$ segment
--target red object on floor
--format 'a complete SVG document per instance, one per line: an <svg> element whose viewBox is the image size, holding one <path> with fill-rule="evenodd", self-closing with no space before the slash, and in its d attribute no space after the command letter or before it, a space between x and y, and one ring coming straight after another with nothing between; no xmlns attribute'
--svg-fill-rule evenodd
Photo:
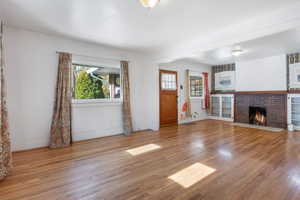
<svg viewBox="0 0 300 200"><path fill-rule="evenodd" d="M182 107L182 112L186 112L187 110L187 103L184 103Z"/></svg>

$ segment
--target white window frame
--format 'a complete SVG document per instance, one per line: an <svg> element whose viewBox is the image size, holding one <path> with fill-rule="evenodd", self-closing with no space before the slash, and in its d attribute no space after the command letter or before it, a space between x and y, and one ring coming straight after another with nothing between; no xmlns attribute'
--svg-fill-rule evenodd
<svg viewBox="0 0 300 200"><path fill-rule="evenodd" d="M201 100L204 98L204 77L202 73L198 72L193 72L191 71L189 75L189 81L188 79L189 83L189 89L188 93L189 91L189 96L191 100L198 100L196 99ZM191 86L190 77L193 76L200 77L202 80L202 95L199 97L195 97L191 96Z"/></svg>
<svg viewBox="0 0 300 200"><path fill-rule="evenodd" d="M97 99L75 99L73 95L73 91L72 94L72 104L82 105L87 104L95 105L99 104L106 105L114 104L117 105L122 104L123 100L122 96L123 98L122 92L123 94L122 87L122 81L120 81L120 98L115 98ZM97 67L102 68L104 67L111 68L113 67L102 66L87 64L86 64L79 62L72 62L72 91L75 89L73 83L74 83L73 79L74 65L81 65L91 67ZM120 69L120 80L121 78L121 69L119 68L117 69Z"/></svg>

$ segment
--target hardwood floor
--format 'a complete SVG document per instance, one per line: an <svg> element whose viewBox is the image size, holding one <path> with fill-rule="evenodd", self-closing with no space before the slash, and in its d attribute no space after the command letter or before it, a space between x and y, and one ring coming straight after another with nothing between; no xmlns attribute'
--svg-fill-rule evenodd
<svg viewBox="0 0 300 200"><path fill-rule="evenodd" d="M288 200L300 199L300 133L274 132L232 126L230 123L212 120L208 120L191 124L163 128L158 132L147 131L138 133L134 137L116 136L77 143L72 147L56 150L42 149L25 152L14 153L14 174L0 184L0 200L37 199L47 200L110 199L134 199L138 200L145 199L191 199L195 200L202 199L212 200L216 199L229 200L251 199L256 200ZM208 169L212 169L209 174L205 174L199 181L188 187L184 187L178 183L168 178L183 169L187 169L196 163ZM161 147L149 152L133 156L126 150L151 144L155 144L147 147ZM191 177L189 173L185 173L187 182L190 177L195 179L200 174L194 170Z"/></svg>

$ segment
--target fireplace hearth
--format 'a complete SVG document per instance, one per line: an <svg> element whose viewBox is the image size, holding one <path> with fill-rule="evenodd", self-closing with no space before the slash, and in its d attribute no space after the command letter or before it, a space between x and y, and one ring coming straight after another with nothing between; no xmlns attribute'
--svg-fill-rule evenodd
<svg viewBox="0 0 300 200"><path fill-rule="evenodd" d="M256 125L265 126L267 125L267 112L265 107L258 107L250 106L249 109L249 123L252 124Z"/></svg>

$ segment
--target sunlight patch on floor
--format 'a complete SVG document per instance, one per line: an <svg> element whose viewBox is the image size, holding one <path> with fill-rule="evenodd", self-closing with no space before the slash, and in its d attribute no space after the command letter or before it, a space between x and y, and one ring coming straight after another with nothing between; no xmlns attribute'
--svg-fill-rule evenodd
<svg viewBox="0 0 300 200"><path fill-rule="evenodd" d="M149 144L147 145L146 145L139 147L127 150L125 151L127 152L133 156L139 155L145 153L156 150L162 148L158 145L154 144Z"/></svg>
<svg viewBox="0 0 300 200"><path fill-rule="evenodd" d="M182 187L187 188L202 180L204 178L208 176L216 171L216 169L209 167L200 163L196 163L192 165L172 175L168 177L170 179L182 186Z"/></svg>

